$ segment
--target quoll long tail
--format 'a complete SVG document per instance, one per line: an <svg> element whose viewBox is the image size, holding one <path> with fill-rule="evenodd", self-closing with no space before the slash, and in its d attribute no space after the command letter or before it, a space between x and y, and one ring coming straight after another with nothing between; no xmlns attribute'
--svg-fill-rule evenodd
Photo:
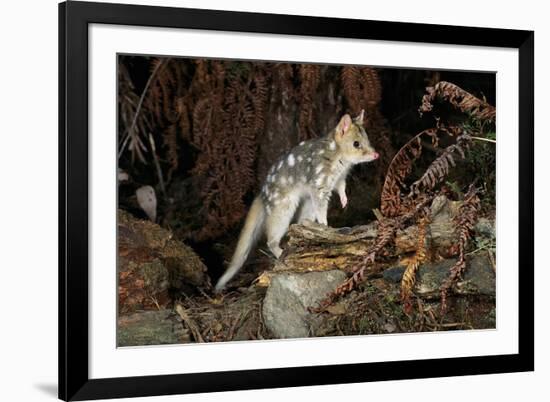
<svg viewBox="0 0 550 402"><path fill-rule="evenodd" d="M245 224L240 234L237 246L228 268L216 284L215 288L216 292L222 290L225 286L241 268L245 262L252 248L255 244L261 232L265 217L265 211L263 203L258 196L254 201L250 209L246 219Z"/></svg>

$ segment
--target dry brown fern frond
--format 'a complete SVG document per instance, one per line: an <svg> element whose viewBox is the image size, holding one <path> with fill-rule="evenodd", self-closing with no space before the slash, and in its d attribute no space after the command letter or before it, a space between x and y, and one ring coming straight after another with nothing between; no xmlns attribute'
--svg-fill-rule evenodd
<svg viewBox="0 0 550 402"><path fill-rule="evenodd" d="M428 112L433 109L433 102L437 97L448 102L463 112L467 113L480 120L485 121L494 121L496 116L496 108L485 101L478 98L452 83L444 81L441 81L434 86L426 88L427 94L425 94L422 100L422 104L419 109L420 113Z"/></svg>
<svg viewBox="0 0 550 402"><path fill-rule="evenodd" d="M208 88L208 94L197 102L193 114L193 144L201 151L192 172L206 178L200 190L205 218L206 222L200 230L192 235L195 239L200 240L217 236L240 221L245 212L244 196L254 187L255 182L254 165L256 157L256 138L263 131L267 99L266 71L260 66L249 71L242 68L239 64L227 67L220 62L213 62L208 72L204 66L199 67L205 71L199 73L201 87ZM227 71L226 79L222 81L218 78Z"/></svg>
<svg viewBox="0 0 550 402"><path fill-rule="evenodd" d="M298 120L299 130L299 136L300 140L306 140L315 137L314 126L314 117L315 97L320 81L320 66L313 64L303 64L299 67L300 89L299 87L300 99L300 111Z"/></svg>
<svg viewBox="0 0 550 402"><path fill-rule="evenodd" d="M340 297L350 292L365 280L368 269L373 267L377 254L392 241L399 224L398 219L385 219L379 224L376 242L373 246L366 251L364 256L352 270L352 275L332 292L327 295L317 306L309 309L310 311L318 313L324 311Z"/></svg>
<svg viewBox="0 0 550 402"><path fill-rule="evenodd" d="M394 156L388 168L384 184L381 193L381 212L387 217L394 217L399 215L410 209L411 205L408 201L403 199L402 190L405 188L404 179L411 173L413 164L421 155L423 148L422 142L424 138L429 138L434 147L438 146L440 131L438 128L430 128L419 133L406 143Z"/></svg>
<svg viewBox="0 0 550 402"><path fill-rule="evenodd" d="M197 151L194 164L187 173L199 178L200 186L196 191L202 200L200 214L184 235L199 241L217 236L239 221L245 212L244 196L255 186L254 164L256 157L257 137L264 131L268 91L269 72L264 63L254 64L216 60L198 59L193 61L167 58L149 59L151 73L140 97L136 94L125 65L121 62L119 94L121 115L121 152L129 148L136 157L145 162L149 133L154 137L162 137L162 151L158 158L167 169L166 176L169 182L179 167L181 139Z"/></svg>
<svg viewBox="0 0 550 402"><path fill-rule="evenodd" d="M166 152L164 160L168 161L169 165L168 178L178 168L177 147L176 139L181 127L189 131L189 125L186 127L185 120L189 121L189 114L188 99L185 95L188 89L188 76L187 63L171 58L152 58L150 62L150 74L139 99L133 108L132 119L128 119L121 113L121 120L125 129L121 137L119 158L127 148L132 154L132 162L136 157L143 162L147 162L144 154L147 150L145 141L150 133L161 136ZM119 71L123 74L126 68L122 61L119 65ZM122 84L119 90L123 89Z"/></svg>
<svg viewBox="0 0 550 402"><path fill-rule="evenodd" d="M191 111L193 106L191 101L191 97L189 93L178 97L175 102L175 109L178 117L177 122L178 127L181 138L188 141L191 139L192 131L192 120Z"/></svg>
<svg viewBox="0 0 550 402"><path fill-rule="evenodd" d="M263 132L265 125L265 117L269 92L268 85L267 71L259 67L256 71L250 92L254 109L254 130L256 135L257 135Z"/></svg>
<svg viewBox="0 0 550 402"><path fill-rule="evenodd" d="M430 221L429 216L426 214L420 218L418 229L418 235L415 255L409 258L402 260L402 264L406 263L406 269L402 277L401 284L401 290L400 294L403 307L406 312L410 312L411 307L410 296L416 282L416 273L421 264L428 260L429 240L428 230Z"/></svg>
<svg viewBox="0 0 550 402"><path fill-rule="evenodd" d="M456 227L456 231L459 237L458 244L458 248L459 256L457 261L450 270L450 274L446 281L440 286L441 304L441 309L443 313L447 307L447 296L448 292L461 276L466 268L465 252L468 242L472 235L473 230L478 218L479 211L481 207L481 203L477 193L478 191L472 183L464 198L463 203L460 207L457 215L454 220Z"/></svg>
<svg viewBox="0 0 550 402"><path fill-rule="evenodd" d="M169 167L166 176L169 183L172 178L173 173L178 167L178 152L177 135L178 127L177 123L173 123L166 128L163 132L163 138L164 146L166 149L166 159L169 165Z"/></svg>
<svg viewBox="0 0 550 402"><path fill-rule="evenodd" d="M292 64L286 63L278 63L276 64L275 64L273 68L274 68L273 74L274 76L274 80L286 82L288 83L292 81L294 77L294 70L292 66Z"/></svg>
<svg viewBox="0 0 550 402"><path fill-rule="evenodd" d="M366 279L367 275L374 274L380 271L374 265L376 258L383 253L384 249L392 244L395 238L396 231L400 228L407 222L414 219L420 214L427 217L428 212L426 208L429 203L431 203L434 197L425 195L416 199L416 204L405 213L397 217L384 219L379 223L377 235L375 243L365 251L364 255L352 270L352 275L332 292L327 295L315 308L311 308L308 310L318 313L324 311L338 298L350 292Z"/></svg>
<svg viewBox="0 0 550 402"><path fill-rule="evenodd" d="M360 74L359 67L355 66L343 66L341 72L341 79L343 88L347 101L350 106L352 113L358 112L362 106L362 95L363 97L362 89L360 83Z"/></svg>
<svg viewBox="0 0 550 402"><path fill-rule="evenodd" d="M390 138L391 132L385 119L380 111L379 106L382 96L382 84L377 70L371 67L361 66L344 66L341 70L340 74L344 95L347 101L349 109L352 114L356 114L365 108L366 116L364 124L370 140L381 156L377 162L375 176L379 182L379 187L383 180L392 155L395 153Z"/></svg>
<svg viewBox="0 0 550 402"><path fill-rule="evenodd" d="M132 120L134 117L137 106L139 102L139 95L136 95L134 83L133 83L128 70L124 63L119 63L118 72L118 96L119 116L122 127L127 128L132 124Z"/></svg>
<svg viewBox="0 0 550 402"><path fill-rule="evenodd" d="M432 162L421 177L410 186L410 190L409 197L415 195L419 194L422 189L432 189L446 177L449 173L450 168L456 166L453 154L458 154L463 160L465 157L465 150L469 148L470 143L472 139L470 135L465 133L458 136L455 144L453 144L444 149L443 153Z"/></svg>
<svg viewBox="0 0 550 402"><path fill-rule="evenodd" d="M362 67L361 71L363 86L364 95L367 109L376 108L381 100L382 96L382 87L380 79L378 73L374 68L368 67Z"/></svg>
<svg viewBox="0 0 550 402"><path fill-rule="evenodd" d="M377 108L382 96L382 88L378 73L375 69L370 67L348 66L343 66L341 72L341 78L342 84L347 101L350 107L351 112L355 114L360 112L361 109L367 109L367 116L373 112Z"/></svg>
<svg viewBox="0 0 550 402"><path fill-rule="evenodd" d="M212 95L199 100L193 105L192 116L192 126L191 135L189 139L191 144L199 150L205 149L208 144L208 139L210 134L217 122L214 120L218 118L215 114L215 110L220 110L221 106L221 97L211 94ZM197 173L201 173L201 168L196 166L195 169Z"/></svg>
<svg viewBox="0 0 550 402"><path fill-rule="evenodd" d="M191 128L190 120L191 100L189 94L189 84L190 78L189 63L179 59L167 58L156 58L151 61L151 74L156 73L156 78L151 84L150 95L146 98L145 107L149 112L158 132L162 137L165 152L163 160L168 163L167 179L170 183L173 173L179 168L178 138L188 138Z"/></svg>
<svg viewBox="0 0 550 402"><path fill-rule="evenodd" d="M127 148L131 152L132 162L134 162L136 158L145 164L146 160L144 154L147 150L146 143L147 136L152 128L152 120L144 110L144 104L150 85L154 80L157 72L161 65L152 73L141 95L137 94L129 73L124 63L119 62L118 75L118 93L119 113L121 125L121 131L119 134L119 145L118 158L122 155Z"/></svg>
<svg viewBox="0 0 550 402"><path fill-rule="evenodd" d="M439 168L443 172L446 167L448 171L448 165L450 157L448 155L443 158L437 158L428 169L426 177L423 175L419 181L413 183L413 187L407 190L405 180L412 171L412 167L414 163L421 155L424 148L423 144L425 140L430 140L432 148L438 149L440 137L443 135L460 138L457 144L446 149L450 152L457 152L462 153L466 143L470 140L469 136L465 135L461 138L462 129L457 126L444 126L438 122L436 127L425 130L416 135L405 144L394 156L388 168L381 194L381 210L384 215L388 217L392 217L399 216L408 211L418 203L411 199L421 193L416 189L422 184L431 184L436 178L435 173L439 178ZM428 185L424 188L433 188ZM406 197L402 194L408 193Z"/></svg>

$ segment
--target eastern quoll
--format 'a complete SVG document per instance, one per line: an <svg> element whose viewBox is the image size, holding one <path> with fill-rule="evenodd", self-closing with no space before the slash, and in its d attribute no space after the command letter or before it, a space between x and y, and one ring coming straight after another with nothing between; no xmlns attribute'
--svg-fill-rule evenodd
<svg viewBox="0 0 550 402"><path fill-rule="evenodd" d="M352 165L376 160L379 156L370 143L363 125L364 111L359 115L353 119L347 114L342 117L336 127L327 136L302 142L285 155L279 158L271 167L260 193L253 202L240 235L236 249L229 266L216 285L216 291L223 289L229 280L235 275L245 262L255 242L264 229L267 239L267 246L278 259L282 252L280 241L287 231L290 224L295 216L298 223L308 219L327 226L327 209L332 191L337 191L343 208L347 205L346 186L346 177Z"/></svg>

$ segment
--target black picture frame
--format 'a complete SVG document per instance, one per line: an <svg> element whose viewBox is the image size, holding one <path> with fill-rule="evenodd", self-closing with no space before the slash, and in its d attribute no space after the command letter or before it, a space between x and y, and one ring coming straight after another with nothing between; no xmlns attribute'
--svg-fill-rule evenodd
<svg viewBox="0 0 550 402"><path fill-rule="evenodd" d="M59 4L59 398L66 400L80 400L206 392L419 378L529 371L534 370L534 104L534 32L528 31L312 17L131 5L71 1ZM519 341L517 354L434 359L222 372L97 379L89 379L88 322L88 129L88 27L90 23L216 30L329 37L516 48L519 52L519 184L519 274Z"/></svg>

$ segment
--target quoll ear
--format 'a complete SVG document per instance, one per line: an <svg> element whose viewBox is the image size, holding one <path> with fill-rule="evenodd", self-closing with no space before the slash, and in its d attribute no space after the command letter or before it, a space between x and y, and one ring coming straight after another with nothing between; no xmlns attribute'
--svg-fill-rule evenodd
<svg viewBox="0 0 550 402"><path fill-rule="evenodd" d="M344 136L347 131L348 131L352 124L352 120L349 114L345 114L341 119L336 128L335 133L337 138L340 138Z"/></svg>
<svg viewBox="0 0 550 402"><path fill-rule="evenodd" d="M363 125L365 116L365 112L363 108L358 116L357 116L353 119L356 124Z"/></svg>

